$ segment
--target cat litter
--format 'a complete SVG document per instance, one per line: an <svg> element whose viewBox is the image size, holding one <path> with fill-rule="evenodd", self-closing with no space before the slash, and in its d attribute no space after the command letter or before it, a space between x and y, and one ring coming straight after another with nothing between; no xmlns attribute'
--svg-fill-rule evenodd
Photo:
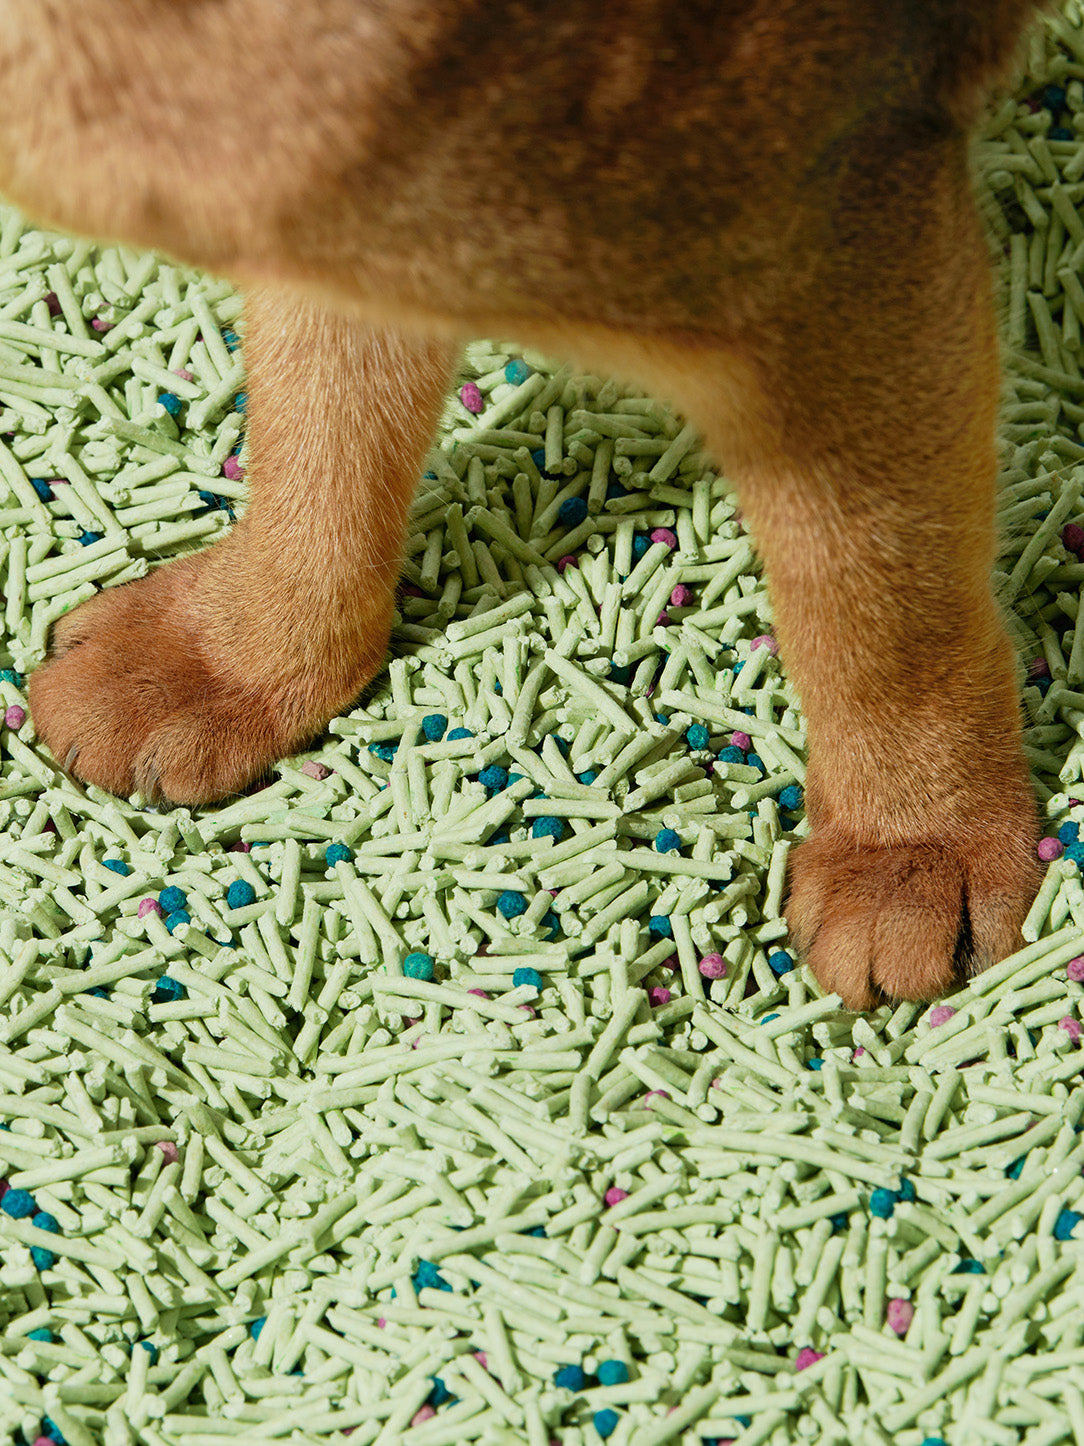
<svg viewBox="0 0 1084 1446"><path fill-rule="evenodd" d="M310 752L277 765L271 784L216 808L156 811L68 780L35 737L24 688L54 620L88 595L219 537L245 508L243 317L230 287L124 248L102 249L32 230L10 209L0 213L0 561L5 627L0 657L0 1426L8 1439L45 1446L215 1446L242 1441L657 1446L669 1441L923 1446L1084 1441L1084 1198L1080 1021L1084 965L1084 628L1077 626L1084 569L1084 379L1081 372L1084 31L1074 7L1036 39L1018 96L995 111L976 150L984 212L1002 247L1009 307L999 590L1012 608L1048 869L1017 953L941 1002L847 1015L794 960L781 914L787 854L803 836L804 724L776 647L757 556L729 486L668 406L499 341L470 345L415 504L390 659L374 688Z"/></svg>

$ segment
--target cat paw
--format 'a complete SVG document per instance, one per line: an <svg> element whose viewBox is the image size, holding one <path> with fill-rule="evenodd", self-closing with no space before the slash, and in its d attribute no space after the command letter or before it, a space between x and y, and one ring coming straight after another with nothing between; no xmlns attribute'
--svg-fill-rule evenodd
<svg viewBox="0 0 1084 1446"><path fill-rule="evenodd" d="M1024 811L1018 820L974 832L965 840L935 837L889 847L862 847L831 834L813 834L792 855L786 915L792 940L824 990L839 994L848 1010L868 1010L888 1000L932 1000L1024 945L1020 930L1043 874L1035 854L1036 822Z"/></svg>
<svg viewBox="0 0 1084 1446"><path fill-rule="evenodd" d="M196 599L207 553L161 565L144 578L99 592L55 623L48 660L33 673L29 682L30 712L38 735L72 776L124 797L137 793L152 803L201 805L236 793L266 774L273 762L311 742L337 710L315 698L311 679L263 684L253 663L252 640L238 640L234 655L201 627Z"/></svg>

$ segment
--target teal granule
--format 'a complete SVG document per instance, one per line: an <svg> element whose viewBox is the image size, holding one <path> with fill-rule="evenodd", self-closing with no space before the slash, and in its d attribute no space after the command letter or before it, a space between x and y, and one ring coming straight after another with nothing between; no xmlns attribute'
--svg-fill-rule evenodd
<svg viewBox="0 0 1084 1446"><path fill-rule="evenodd" d="M434 976L434 961L428 954L421 952L413 952L408 954L403 962L403 972L406 977L424 980L431 980Z"/></svg>
<svg viewBox="0 0 1084 1446"><path fill-rule="evenodd" d="M254 887L246 880L235 880L228 887L226 899L227 906L232 909L247 907L255 901L256 895Z"/></svg>
<svg viewBox="0 0 1084 1446"><path fill-rule="evenodd" d="M522 893L512 890L505 890L500 893L496 901L497 908L505 919L513 919L524 913L528 907L526 898Z"/></svg>

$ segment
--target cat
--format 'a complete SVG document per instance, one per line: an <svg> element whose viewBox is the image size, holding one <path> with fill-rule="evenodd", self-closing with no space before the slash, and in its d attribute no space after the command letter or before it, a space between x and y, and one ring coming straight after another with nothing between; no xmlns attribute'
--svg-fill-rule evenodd
<svg viewBox="0 0 1084 1446"><path fill-rule="evenodd" d="M49 658L30 678L30 709L39 735L73 775L115 792L201 805L243 788L350 706L385 656L408 506L465 338L505 335L668 397L695 423L738 493L765 564L782 652L808 720L807 838L793 854L787 911L792 937L822 984L857 1010L887 998L929 999L1012 950L1037 883L1037 813L1024 756L1012 651L991 592L999 367L990 258L968 179L968 136L1040 7L1027 0L311 0L0 0L0 191L40 224L150 248L230 278L244 290L250 498L247 514L214 546L93 597L55 624Z"/></svg>

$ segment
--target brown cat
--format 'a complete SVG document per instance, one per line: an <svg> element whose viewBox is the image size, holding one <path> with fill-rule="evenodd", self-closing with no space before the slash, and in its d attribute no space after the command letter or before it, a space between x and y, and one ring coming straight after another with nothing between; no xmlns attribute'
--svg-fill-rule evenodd
<svg viewBox="0 0 1084 1446"><path fill-rule="evenodd" d="M77 775L111 790L201 804L240 788L350 705L385 654L406 511L464 337L506 334L671 397L699 427L740 494L766 563L782 646L809 720L808 840L795 854L788 919L820 982L857 1008L886 995L926 999L1011 950L1037 881L1035 808L1025 765L1011 651L991 594L998 366L989 261L967 178L967 137L988 87L1012 60L1031 0L183 0L0 0L0 190L42 223L160 249L236 280L246 289L251 505L231 534L206 551L90 599L56 626L52 658L30 680L38 734Z"/></svg>

